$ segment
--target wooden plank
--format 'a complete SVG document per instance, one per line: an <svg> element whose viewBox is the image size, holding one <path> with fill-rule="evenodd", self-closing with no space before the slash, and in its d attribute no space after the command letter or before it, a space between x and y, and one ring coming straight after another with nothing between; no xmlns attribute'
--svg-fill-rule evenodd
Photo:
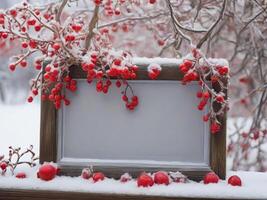
<svg viewBox="0 0 267 200"><path fill-rule="evenodd" d="M221 124L221 128L219 132L215 135L211 134L210 149L210 164L212 169L221 179L225 179L226 175L226 146L227 126L227 117L226 110L223 115L219 120ZM217 91L220 89L218 84L216 84L212 86L214 90ZM215 103L214 106L214 110L217 110L221 108L220 105ZM224 87L228 84L226 79L225 81L224 79ZM226 95L225 99L227 99L227 91L225 88L224 92Z"/></svg>
<svg viewBox="0 0 267 200"><path fill-rule="evenodd" d="M92 193L72 192L55 191L35 190L31 190L9 189L0 189L0 200L74 200L72 199L79 200L206 200L204 199L214 200L216 199L214 198L199 198L181 197L177 197L155 196L137 195L115 194ZM215 198L218 200L219 200L219 198Z"/></svg>
<svg viewBox="0 0 267 200"><path fill-rule="evenodd" d="M48 101L41 101L41 105L40 132L40 163L42 163L46 161L49 162L51 161L56 162L57 144L57 136L56 138L57 130L57 113L55 108L52 102Z"/></svg>
<svg viewBox="0 0 267 200"><path fill-rule="evenodd" d="M158 80L182 80L183 78L183 74L179 72L178 65L161 65L162 69L161 73L160 74L157 79ZM87 78L87 74L81 69L81 67L74 66L70 68L70 74L72 78L79 79L85 79ZM138 70L136 74L137 74L137 76L135 80L152 80L148 77L147 66L145 65L141 65Z"/></svg>

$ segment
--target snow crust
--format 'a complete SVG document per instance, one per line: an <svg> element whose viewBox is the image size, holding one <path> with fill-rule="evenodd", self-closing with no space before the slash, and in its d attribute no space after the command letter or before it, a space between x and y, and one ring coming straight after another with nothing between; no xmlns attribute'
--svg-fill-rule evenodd
<svg viewBox="0 0 267 200"><path fill-rule="evenodd" d="M180 65L183 61L185 59L192 59L189 55L182 58L178 58L180 59L174 58L166 58L156 57L152 58L140 57L134 57L132 58L132 62L137 65L147 65L151 64L156 63L160 65L164 64L175 65ZM229 64L227 60L226 59L218 58L208 58L208 61L212 64L216 65L229 66Z"/></svg>
<svg viewBox="0 0 267 200"><path fill-rule="evenodd" d="M92 179L86 180L79 177L65 177L67 176L57 177L53 180L48 182L40 180L36 176L37 167L32 169L23 167L16 171L18 172L22 170L27 173L28 178L24 179L18 179L9 175L0 177L0 188L23 189L63 191L98 193L117 194L140 195L168 196L171 197L193 197L232 198L230 199L239 198L244 198L248 199L257 198L267 198L266 188L267 178L267 173L251 172L229 172L228 175L237 174L242 179L243 185L242 187L232 186L221 180L218 184L210 184L206 185L201 182L199 183L195 182L185 183L172 183L168 186L162 185L155 185L149 188L137 187L137 184L135 180L123 183L117 180L106 178L104 181L93 183Z"/></svg>

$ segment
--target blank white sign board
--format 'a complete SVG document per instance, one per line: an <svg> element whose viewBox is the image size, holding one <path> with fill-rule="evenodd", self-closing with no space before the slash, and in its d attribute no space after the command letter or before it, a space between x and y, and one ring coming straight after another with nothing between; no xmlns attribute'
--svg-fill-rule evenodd
<svg viewBox="0 0 267 200"><path fill-rule="evenodd" d="M120 89L112 86L108 94L97 93L95 89L95 84L88 85L87 80L78 80L78 91L74 93L66 93L71 101L71 105L60 110L59 115L59 128L58 147L59 163L78 165L98 165L121 166L158 166L167 167L171 166L188 167L196 166L199 167L209 167L209 133L208 124L202 121L202 117L203 113L196 108L199 100L196 97L196 93L199 89L199 85L195 84L184 86L179 81L131 81L130 83L135 93L139 98L139 104L134 112L126 109L124 103L121 99Z"/></svg>

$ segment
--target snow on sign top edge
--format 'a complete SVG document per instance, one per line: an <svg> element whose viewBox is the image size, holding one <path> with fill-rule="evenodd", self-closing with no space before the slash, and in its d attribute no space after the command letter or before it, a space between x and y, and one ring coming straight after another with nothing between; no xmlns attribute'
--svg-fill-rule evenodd
<svg viewBox="0 0 267 200"><path fill-rule="evenodd" d="M175 65L179 65L184 61L182 60L186 59L190 57L186 56L185 57L177 59L178 58L168 58L156 57L152 58L142 57L133 57L132 61L133 61L134 64L139 65L148 65L152 63L156 63L160 65L165 64ZM229 66L229 64L227 60L222 58L208 58L208 60L211 64L218 65Z"/></svg>

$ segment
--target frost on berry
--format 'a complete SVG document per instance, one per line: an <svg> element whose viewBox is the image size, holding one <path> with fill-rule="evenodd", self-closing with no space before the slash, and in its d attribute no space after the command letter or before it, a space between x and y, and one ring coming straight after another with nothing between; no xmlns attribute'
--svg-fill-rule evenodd
<svg viewBox="0 0 267 200"><path fill-rule="evenodd" d="M160 65L155 63L151 63L153 64L150 64L147 68L149 78L153 80L158 78L156 77L160 76L159 75L162 69Z"/></svg>

